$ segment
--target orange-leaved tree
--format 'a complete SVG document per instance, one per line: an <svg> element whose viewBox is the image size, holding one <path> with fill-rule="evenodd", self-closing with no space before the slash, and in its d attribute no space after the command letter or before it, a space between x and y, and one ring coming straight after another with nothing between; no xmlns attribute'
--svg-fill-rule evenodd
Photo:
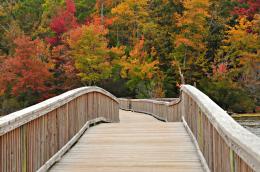
<svg viewBox="0 0 260 172"><path fill-rule="evenodd" d="M159 70L158 63L159 65L159 60L157 59L155 50L152 48L150 55L145 49L144 46L144 38L142 37L135 45L132 51L131 51L129 55L124 55L120 60L120 64L122 68L121 71L121 76L128 79L128 86L132 89L137 89L135 90L139 95L137 96L142 97L152 97L156 94L156 95L160 95L158 92L157 88L161 90L163 88L159 88L158 85L162 80L162 74ZM146 87L144 88L139 88L141 87ZM141 92L144 91L146 92Z"/></svg>
<svg viewBox="0 0 260 172"><path fill-rule="evenodd" d="M41 40L37 39L33 40L32 41L30 37L24 36L17 38L14 42L16 46L14 55L6 57L0 65L0 95L4 95L7 98L14 98L20 103L19 107L25 107L34 103L42 100L50 96L48 92L48 87L47 83L51 77L49 70L51 66L48 62L49 55L48 48Z"/></svg>

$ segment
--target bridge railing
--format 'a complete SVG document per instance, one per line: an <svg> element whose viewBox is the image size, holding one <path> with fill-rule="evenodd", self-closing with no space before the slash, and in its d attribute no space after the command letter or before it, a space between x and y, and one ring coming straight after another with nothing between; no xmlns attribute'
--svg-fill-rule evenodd
<svg viewBox="0 0 260 172"><path fill-rule="evenodd" d="M121 109L130 110L137 112L139 112L149 114L161 120L172 122L181 121L181 106L179 105L180 101L180 99L179 98L161 99L129 99L121 98L119 99L120 107Z"/></svg>
<svg viewBox="0 0 260 172"><path fill-rule="evenodd" d="M260 138L248 131L231 118L227 113L202 92L192 86L185 85L180 89L182 90L181 99L183 121L188 130L196 142L207 164L210 171L215 172L251 172L253 171L260 172Z"/></svg>
<svg viewBox="0 0 260 172"><path fill-rule="evenodd" d="M158 101L159 100L143 99L119 99L121 109L130 110L149 114L166 121L172 122L179 121L183 121L184 125L193 139L198 149L203 161L206 165L205 169L214 172L253 172L251 171L260 172L260 138L250 132L244 128L234 120L221 108L207 96L196 88L189 85L183 85L181 89L181 94L180 99L166 99Z"/></svg>
<svg viewBox="0 0 260 172"><path fill-rule="evenodd" d="M97 87L84 87L69 91L63 94L22 110L0 118L0 172L9 172L13 171L24 172L45 171L65 153L78 139L89 126L98 122L119 122L119 105L117 100L114 96L102 89Z"/></svg>

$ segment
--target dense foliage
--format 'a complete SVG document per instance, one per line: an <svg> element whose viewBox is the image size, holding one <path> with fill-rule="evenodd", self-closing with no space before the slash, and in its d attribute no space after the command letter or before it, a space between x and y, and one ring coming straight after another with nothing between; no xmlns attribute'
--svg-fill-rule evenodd
<svg viewBox="0 0 260 172"><path fill-rule="evenodd" d="M165 0L50 0L8 0L0 2L0 116L33 104L71 89L85 85L98 85L119 96L144 98L157 97L177 97L179 92L179 85L183 83L195 85L207 94L223 108L231 112L252 112L260 103L260 0L185 0L179 1Z"/></svg>

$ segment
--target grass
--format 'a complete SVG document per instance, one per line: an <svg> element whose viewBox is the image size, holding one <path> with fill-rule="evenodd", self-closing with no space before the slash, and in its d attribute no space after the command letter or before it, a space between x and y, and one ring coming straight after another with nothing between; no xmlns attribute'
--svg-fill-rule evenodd
<svg viewBox="0 0 260 172"><path fill-rule="evenodd" d="M231 116L235 118L246 117L260 117L260 113L249 113L245 114L235 114Z"/></svg>

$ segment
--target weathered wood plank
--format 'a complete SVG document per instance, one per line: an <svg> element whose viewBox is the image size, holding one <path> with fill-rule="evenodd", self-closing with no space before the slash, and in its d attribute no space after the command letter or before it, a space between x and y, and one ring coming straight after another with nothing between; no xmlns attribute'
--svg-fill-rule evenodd
<svg viewBox="0 0 260 172"><path fill-rule="evenodd" d="M202 172L203 170L197 151L189 135L181 122L169 123L164 123L157 120L151 116L127 111L120 111L120 123L113 123L101 124L91 128L85 133L74 147L67 152L61 160L52 167L50 171L54 172L65 171L80 171L103 172L138 171L183 172Z"/></svg>

